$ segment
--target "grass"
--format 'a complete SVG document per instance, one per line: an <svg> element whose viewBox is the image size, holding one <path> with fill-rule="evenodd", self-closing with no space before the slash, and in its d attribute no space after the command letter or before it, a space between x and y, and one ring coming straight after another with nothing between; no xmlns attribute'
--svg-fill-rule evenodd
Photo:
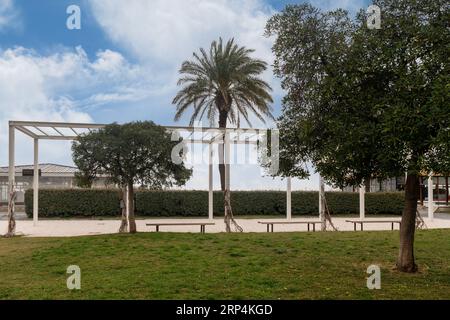
<svg viewBox="0 0 450 320"><path fill-rule="evenodd" d="M421 271L416 274L403 274L393 270L398 249L398 232L378 232L274 233L213 234L165 233L149 233L60 238L24 238L0 239L0 299L450 299L450 230L423 230L416 234L416 258ZM81 267L81 290L67 290L66 285L66 268L73 263ZM374 263L381 267L381 290L368 290L366 286L367 267Z"/></svg>

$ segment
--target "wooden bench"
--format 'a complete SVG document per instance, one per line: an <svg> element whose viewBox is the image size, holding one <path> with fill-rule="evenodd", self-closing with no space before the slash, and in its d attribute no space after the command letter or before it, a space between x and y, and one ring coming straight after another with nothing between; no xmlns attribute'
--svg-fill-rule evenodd
<svg viewBox="0 0 450 320"><path fill-rule="evenodd" d="M288 221L258 221L258 223L267 225L267 232L274 232L274 224L280 224L278 225L285 224L306 224L308 229L309 232L310 230L310 225L314 226L313 227L313 231L314 233L316 229L315 226L316 224L320 224L323 222L319 220L296 220L292 221L286 220Z"/></svg>
<svg viewBox="0 0 450 320"><path fill-rule="evenodd" d="M363 219L352 219L350 220L346 220L346 222L353 223L354 227L354 231L356 231L356 225L359 224L360 224L360 230L363 231L363 225L366 223L390 223L391 225L391 230L394 230L394 224L399 224L399 229L401 225L401 220L397 219L373 219L369 220Z"/></svg>
<svg viewBox="0 0 450 320"><path fill-rule="evenodd" d="M146 223L147 226L155 226L156 228L156 232L159 232L160 226L200 226L200 231L201 233L205 233L205 229L206 225L215 225L215 223L211 222L163 222L158 223L154 222L156 223Z"/></svg>

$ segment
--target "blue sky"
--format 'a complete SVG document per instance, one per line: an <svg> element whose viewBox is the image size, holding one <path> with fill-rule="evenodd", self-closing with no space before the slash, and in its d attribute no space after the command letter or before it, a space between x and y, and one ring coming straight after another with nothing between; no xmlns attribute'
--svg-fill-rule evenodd
<svg viewBox="0 0 450 320"><path fill-rule="evenodd" d="M149 119L164 125L173 125L174 108L171 101L176 91L177 70L183 60L190 58L191 54L220 36L224 38L235 37L239 43L255 49L255 56L272 63L271 40L262 36L265 23L270 16L288 4L303 1L246 0L79 0L0 0L0 165L7 165L7 121L13 119L22 120L73 121L107 123ZM231 177L232 186L236 189L270 188L281 189L285 186L282 181L261 177L256 166L236 166ZM41 162L53 162L71 164L69 143L42 143ZM325 9L341 7L353 13L359 8L368 6L368 0L311 0L312 4ZM81 30L67 30L66 25L66 8L74 3L81 8ZM31 141L18 134L17 163L30 163L32 159ZM263 76L274 88L274 114L279 115L282 92L278 82L269 69ZM206 188L206 167L199 166L194 169L194 176L187 187L194 188ZM294 181L294 187L302 189L315 189L318 184L314 175L309 181ZM188 120L186 116L178 123L185 126ZM259 128L264 124L255 123Z"/></svg>

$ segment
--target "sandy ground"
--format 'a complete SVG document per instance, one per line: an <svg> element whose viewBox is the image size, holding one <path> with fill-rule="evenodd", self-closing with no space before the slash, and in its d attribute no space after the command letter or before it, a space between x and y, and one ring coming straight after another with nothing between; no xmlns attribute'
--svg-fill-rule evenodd
<svg viewBox="0 0 450 320"><path fill-rule="evenodd" d="M33 225L33 221L22 217L22 219L17 220L17 224L16 231L18 235L34 237L56 237L90 235L117 233L120 224L120 220L83 220L79 219L75 220L40 220L36 226ZM235 220L243 227L244 232L266 232L266 226L257 222L259 221L287 221L282 219L238 219ZM155 226L146 226L146 223L167 222L208 221L204 219L180 219L166 218L164 219L155 219L137 220L137 228L139 232L155 232ZM435 214L435 218L431 221L425 217L426 228L450 228L450 214L441 214ZM160 226L160 232L200 232L200 226ZM282 232L307 231L307 226L302 224L290 225L274 225L274 232ZM353 231L353 224L345 221L349 219L358 219L356 218L346 218L341 217L332 219L335 225L340 231ZM216 225L206 226L206 233L213 233L224 232L224 224L222 218L217 218L213 220ZM364 225L364 230L391 230L391 224L370 223ZM0 235L7 231L7 222L3 218L0 222ZM295 218L291 221L306 220L317 220L317 218ZM371 218L365 220L389 219L388 220L397 218ZM398 229L398 224L395 224L395 229Z"/></svg>

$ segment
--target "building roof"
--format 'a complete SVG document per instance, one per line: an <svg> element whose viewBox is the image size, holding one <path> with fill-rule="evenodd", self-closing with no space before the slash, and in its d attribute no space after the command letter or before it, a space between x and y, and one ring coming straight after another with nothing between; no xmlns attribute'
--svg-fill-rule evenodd
<svg viewBox="0 0 450 320"><path fill-rule="evenodd" d="M78 170L78 168L64 165L48 163L42 163L38 165L38 166L42 176L62 176L73 177ZM22 170L25 169L31 170L35 169L33 165L19 165L15 167L16 176L22 174ZM0 176L7 176L9 168L8 166L0 167Z"/></svg>

